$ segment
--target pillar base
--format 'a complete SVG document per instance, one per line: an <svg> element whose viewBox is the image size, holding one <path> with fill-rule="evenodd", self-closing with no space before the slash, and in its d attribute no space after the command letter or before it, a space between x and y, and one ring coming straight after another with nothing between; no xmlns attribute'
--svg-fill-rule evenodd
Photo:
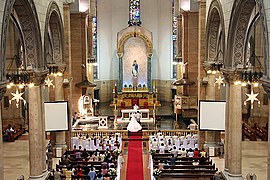
<svg viewBox="0 0 270 180"><path fill-rule="evenodd" d="M221 173L224 179L229 180L243 180L244 178L243 179L242 174L232 174L230 173L226 170L222 171Z"/></svg>
<svg viewBox="0 0 270 180"><path fill-rule="evenodd" d="M65 144L55 144L55 148L54 146L53 151L54 157L62 157L62 155L66 152L67 148L67 145Z"/></svg>
<svg viewBox="0 0 270 180"><path fill-rule="evenodd" d="M44 180L48 179L48 178L50 175L50 171L45 170L47 171L43 172L43 174L36 176L29 176L28 180Z"/></svg>
<svg viewBox="0 0 270 180"><path fill-rule="evenodd" d="M205 149L209 156L219 156L219 147L216 142L205 142L205 144L203 146L204 150ZM210 155L209 148L214 148L214 154L212 155Z"/></svg>

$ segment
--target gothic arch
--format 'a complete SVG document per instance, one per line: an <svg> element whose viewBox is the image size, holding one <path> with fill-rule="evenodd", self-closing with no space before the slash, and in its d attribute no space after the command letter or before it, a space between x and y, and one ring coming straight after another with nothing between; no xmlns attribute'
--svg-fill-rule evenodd
<svg viewBox="0 0 270 180"><path fill-rule="evenodd" d="M206 37L206 61L214 61L217 56L219 52L220 49L224 55L225 45L225 40L224 29L225 31L224 22L224 18L220 2L218 0L214 0L210 5L209 11L208 12L208 16L206 26L206 32L207 36Z"/></svg>
<svg viewBox="0 0 270 180"><path fill-rule="evenodd" d="M44 59L46 64L51 63L59 65L64 63L64 46L63 42L64 36L63 24L60 12L58 5L54 2L51 2L47 11L45 24L44 39Z"/></svg>
<svg viewBox="0 0 270 180"><path fill-rule="evenodd" d="M236 68L236 67L244 65L245 43L246 36L248 28L248 24L251 16L252 11L256 4L255 1L243 0L239 0L234 3L232 10L228 34L227 52L227 56L225 60L225 67L228 68Z"/></svg>
<svg viewBox="0 0 270 180"><path fill-rule="evenodd" d="M12 14L16 14L16 18L22 32L25 56L25 60L27 67L30 67L40 69L44 69L44 62L42 56L41 36L38 18L35 6L33 0L10 0L6 1L4 14L3 17L3 21L1 39L1 43L0 47L1 51L0 55L1 63L1 80L4 80L6 71L5 67L6 59L6 40L9 23Z"/></svg>

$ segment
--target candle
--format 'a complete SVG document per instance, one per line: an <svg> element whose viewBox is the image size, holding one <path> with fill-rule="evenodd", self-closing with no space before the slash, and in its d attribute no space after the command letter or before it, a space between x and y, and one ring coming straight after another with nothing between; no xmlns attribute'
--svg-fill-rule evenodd
<svg viewBox="0 0 270 180"><path fill-rule="evenodd" d="M154 110L155 108L155 103L154 105Z"/></svg>
<svg viewBox="0 0 270 180"><path fill-rule="evenodd" d="M116 103L115 105L115 111L116 109Z"/></svg>

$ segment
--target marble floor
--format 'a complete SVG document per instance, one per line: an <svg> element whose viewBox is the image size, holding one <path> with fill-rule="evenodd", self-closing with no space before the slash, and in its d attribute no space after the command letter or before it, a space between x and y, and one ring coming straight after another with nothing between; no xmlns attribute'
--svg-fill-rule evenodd
<svg viewBox="0 0 270 180"><path fill-rule="evenodd" d="M4 143L3 149L4 151L3 156L4 154L4 180L16 180L20 175L24 175L25 177L29 176L29 140L17 140L14 142ZM258 180L266 180L267 164L267 142L263 141L243 141L242 153L242 174L244 178L248 173L255 173ZM224 159L220 159L219 157L212 157L213 161L218 169L220 171L224 169ZM147 168L148 160L147 155L147 151L145 151L144 156L144 163L145 173L148 172ZM57 163L59 159L54 159L54 168L56 163ZM125 173L123 169L122 173ZM125 168L125 165L122 167ZM122 177L125 177L124 174Z"/></svg>
<svg viewBox="0 0 270 180"><path fill-rule="evenodd" d="M3 144L4 166L4 180L16 180L20 175L29 176L29 143L28 138L20 138L26 140L17 140L14 142L7 142ZM242 146L242 174L244 178L248 173L255 173L257 176L257 180L266 180L267 164L267 142L263 141L243 141ZM171 103L163 103L162 106L157 109L157 115L161 118L153 128L160 129L174 129L174 118L173 109ZM113 116L113 112L111 108L107 108L109 104L104 104L98 108L99 114L110 116ZM213 161L220 172L224 169L224 159L220 159L219 157L212 157ZM145 174L149 174L148 165L148 152L146 147L143 154ZM124 163L122 173L121 180L124 180L126 164ZM179 127L177 128L185 129L185 125L184 122L179 122ZM54 168L59 159L54 158L53 165ZM145 176L145 180L149 180L151 176ZM125 153L123 158L127 158L127 153Z"/></svg>

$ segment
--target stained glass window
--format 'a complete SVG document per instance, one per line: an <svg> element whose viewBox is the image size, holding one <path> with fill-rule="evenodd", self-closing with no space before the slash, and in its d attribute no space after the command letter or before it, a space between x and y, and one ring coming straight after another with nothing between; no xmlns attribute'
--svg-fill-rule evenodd
<svg viewBox="0 0 270 180"><path fill-rule="evenodd" d="M172 0L172 42L173 52L172 50L173 55L172 58L173 56L172 73L172 78L176 78L177 74L176 62L175 62L177 54L177 16L175 14L175 7L174 0Z"/></svg>
<svg viewBox="0 0 270 180"><path fill-rule="evenodd" d="M139 27L141 23L140 18L140 0L130 0L129 9L129 25L131 26L135 25L139 25Z"/></svg>

